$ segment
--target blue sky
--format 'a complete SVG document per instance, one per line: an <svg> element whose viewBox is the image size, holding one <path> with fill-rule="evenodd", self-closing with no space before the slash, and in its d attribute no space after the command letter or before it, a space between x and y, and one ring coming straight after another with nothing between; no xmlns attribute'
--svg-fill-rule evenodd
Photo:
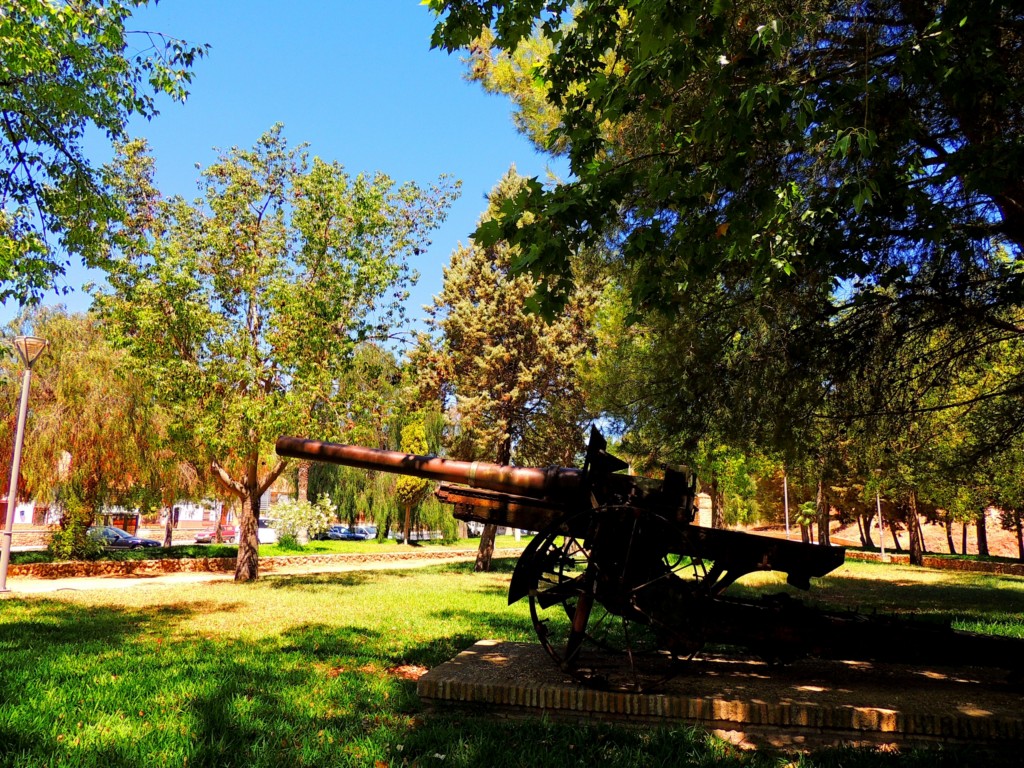
<svg viewBox="0 0 1024 768"><path fill-rule="evenodd" d="M197 65L189 99L184 105L163 102L157 119L131 123L131 134L149 139L156 161L160 188L166 195L198 196L196 163L206 166L216 158L215 148L248 147L277 121L291 144L307 142L311 154L342 163L350 173L382 171L400 183L411 179L426 185L445 172L463 181L462 193L444 226L434 233L432 248L414 266L422 276L408 306L410 317L422 317L421 308L441 289L442 270L457 243L466 241L485 205L484 196L513 162L521 174L545 176L549 161L514 131L509 101L466 81L460 57L429 48L434 16L416 0L243 0L163 0L154 8L143 9L128 25L130 29L159 31L194 42L210 43L212 51ZM77 289L69 296L50 295L44 304L63 303L75 311L88 308L89 297ZM73 289L98 276L76 267L64 282ZM17 313L17 306L9 303L0 308L0 322L6 323ZM109 158L109 149L97 141L92 158L100 163Z"/></svg>

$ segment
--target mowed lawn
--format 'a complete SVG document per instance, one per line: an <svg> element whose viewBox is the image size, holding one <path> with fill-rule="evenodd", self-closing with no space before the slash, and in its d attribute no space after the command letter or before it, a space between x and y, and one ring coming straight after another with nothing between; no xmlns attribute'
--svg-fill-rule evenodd
<svg viewBox="0 0 1024 768"><path fill-rule="evenodd" d="M970 764L971 756L942 751L902 754L833 750L803 756L742 752L687 728L659 730L572 726L543 722L508 722L486 716L423 716L410 676L447 660L482 637L534 641L526 604L507 606L505 595L513 561L499 560L494 574L473 574L471 562L414 569L299 576L266 576L253 585L216 582L185 586L58 592L42 597L0 599L0 766L346 766L719 766L937 766ZM1024 604L1024 579L964 575L853 563L815 586L810 595L840 606L956 617L978 627L1020 636ZM748 579L773 592L781 588L770 574Z"/></svg>

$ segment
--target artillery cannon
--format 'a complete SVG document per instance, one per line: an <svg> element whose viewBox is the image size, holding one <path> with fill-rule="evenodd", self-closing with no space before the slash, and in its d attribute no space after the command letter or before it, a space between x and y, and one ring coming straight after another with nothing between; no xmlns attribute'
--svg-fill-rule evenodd
<svg viewBox="0 0 1024 768"><path fill-rule="evenodd" d="M812 609L785 594L744 600L722 594L740 577L758 570L785 572L788 584L807 591L811 579L826 575L844 562L846 550L695 525L696 476L684 467L666 467L662 481L620 474L628 465L608 453L605 439L593 428L583 469L558 467L534 468L461 461L288 437L277 440L279 456L331 462L364 469L410 475L441 481L436 496L454 506L456 519L537 531L517 561L509 587L509 604L528 597L533 625L541 644L560 667L582 683L604 689L643 691L668 679L681 668L680 662L711 646L734 646L776 663L804 657L941 664L965 661L1020 671L1024 666L1024 642L958 631L940 625Z"/></svg>

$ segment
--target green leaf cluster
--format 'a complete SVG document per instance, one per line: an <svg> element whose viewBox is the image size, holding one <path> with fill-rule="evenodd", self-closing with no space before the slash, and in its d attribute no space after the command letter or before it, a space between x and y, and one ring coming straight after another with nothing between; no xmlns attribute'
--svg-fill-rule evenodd
<svg viewBox="0 0 1024 768"><path fill-rule="evenodd" d="M530 180L476 230L477 246L507 243L517 252L511 271L537 280L535 301L551 310L573 294L572 259L586 249L599 254L612 285L599 318L599 355L587 381L598 407L621 421L637 454L693 456L706 438L749 455L775 455L802 474L804 494L822 485L866 488L874 470L885 465L893 497L944 496L939 486L968 483L971 458L1014 449L1021 428L1019 399L1024 211L1016 167L1024 157L1024 80L1020 10L1011 2L882 3L642 2L487 0L438 2L435 45L468 50L471 78L512 99L520 126L542 150L567 154L574 177L551 188Z"/></svg>
<svg viewBox="0 0 1024 768"><path fill-rule="evenodd" d="M397 500L401 507L414 507L423 500L431 486L431 482L427 479L408 475L400 475L397 479L395 491ZM415 421L403 427L401 437L401 450L408 454L425 455L429 452L423 422Z"/></svg>
<svg viewBox="0 0 1024 768"><path fill-rule="evenodd" d="M0 266L0 301L12 298L23 304L38 299L64 272L70 256L79 256L92 267L105 261L104 230L116 218L119 205L85 151L82 140L88 131L95 131L114 141L124 139L127 122L134 114L150 119L158 113L156 97L162 95L181 102L186 98L194 65L209 49L154 32L132 32L127 26L134 10L148 5L148 0L78 0L69 3L50 0L8 0L0 11Z"/></svg>

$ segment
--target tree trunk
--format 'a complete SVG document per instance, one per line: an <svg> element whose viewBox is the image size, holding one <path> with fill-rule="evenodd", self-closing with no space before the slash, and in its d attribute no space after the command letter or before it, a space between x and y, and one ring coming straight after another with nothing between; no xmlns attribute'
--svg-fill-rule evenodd
<svg viewBox="0 0 1024 768"><path fill-rule="evenodd" d="M300 460L297 466L297 499L300 503L308 501L308 495L309 473L312 461Z"/></svg>
<svg viewBox="0 0 1024 768"><path fill-rule="evenodd" d="M918 511L916 501L916 491L911 491L909 498L907 514L907 528L909 540L909 561L911 565L919 566L923 565L922 551L921 530L918 518Z"/></svg>
<svg viewBox="0 0 1024 768"><path fill-rule="evenodd" d="M890 530L893 540L893 546L896 552L902 552L903 549L898 537L895 520L891 520L890 525Z"/></svg>
<svg viewBox="0 0 1024 768"><path fill-rule="evenodd" d="M721 529L725 527L724 514L724 495L719 489L717 476L712 480L711 487L712 515L712 528Z"/></svg>
<svg viewBox="0 0 1024 768"><path fill-rule="evenodd" d="M954 543L952 532L952 520L948 513L944 520L944 524L949 554L955 555L957 554Z"/></svg>
<svg viewBox="0 0 1024 768"><path fill-rule="evenodd" d="M238 552L236 560L235 581L240 583L258 579L258 518L261 497L278 477L287 465L287 460L280 460L261 481L258 473L260 464L258 452L254 451L246 457L244 481L235 480L217 461L211 461L211 469L217 482L241 501L241 508L237 527Z"/></svg>
<svg viewBox="0 0 1024 768"><path fill-rule="evenodd" d="M976 520L978 555L985 557L989 556L989 552L987 540L986 517L985 510L982 510Z"/></svg>
<svg viewBox="0 0 1024 768"><path fill-rule="evenodd" d="M490 570L494 550L494 546L497 526L493 524L486 524L483 529L474 568L475 572L486 572Z"/></svg>
<svg viewBox="0 0 1024 768"><path fill-rule="evenodd" d="M1017 544L1018 548L1018 559L1024 562L1024 530L1022 530L1022 516L1019 508L1013 508L1013 518Z"/></svg>
<svg viewBox="0 0 1024 768"><path fill-rule="evenodd" d="M258 513L260 500L258 496L247 494L241 497L241 510L237 526L238 548L235 575L235 582L244 582L253 581L258 578Z"/></svg>
<svg viewBox="0 0 1024 768"><path fill-rule="evenodd" d="M165 523L163 547L168 548L172 546L173 530L173 520L174 514L173 499L167 505L167 515Z"/></svg>
<svg viewBox="0 0 1024 768"><path fill-rule="evenodd" d="M811 543L811 531L808 525L801 521L800 523L801 537L801 542L807 544Z"/></svg>
<svg viewBox="0 0 1024 768"><path fill-rule="evenodd" d="M403 543L407 545L411 545L411 528L412 508L412 504L405 504L405 513L403 531Z"/></svg>
<svg viewBox="0 0 1024 768"><path fill-rule="evenodd" d="M873 549L874 545L871 531L874 518L874 514L868 513L863 514L858 514L857 518L862 546L866 548Z"/></svg>
<svg viewBox="0 0 1024 768"><path fill-rule="evenodd" d="M966 555L968 551L968 526L966 521L962 521L962 545L961 550L962 554Z"/></svg>
<svg viewBox="0 0 1024 768"><path fill-rule="evenodd" d="M474 568L475 572L489 572L491 568L491 562L493 555L497 526L488 523L484 528L482 533ZM507 465L511 463L511 435L506 435L502 443L498 446L496 462L501 465Z"/></svg>
<svg viewBox="0 0 1024 768"><path fill-rule="evenodd" d="M827 546L830 545L830 506L825 498L823 479L819 479L816 498L816 513L818 528L818 544Z"/></svg>

